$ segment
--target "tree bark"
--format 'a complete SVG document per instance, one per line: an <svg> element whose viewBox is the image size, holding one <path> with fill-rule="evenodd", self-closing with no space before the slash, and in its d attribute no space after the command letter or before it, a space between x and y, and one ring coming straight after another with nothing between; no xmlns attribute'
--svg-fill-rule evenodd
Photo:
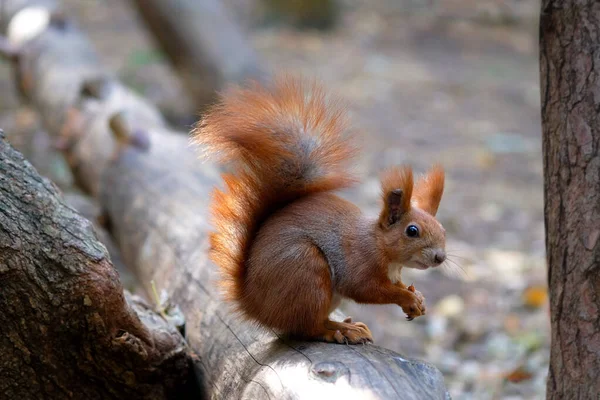
<svg viewBox="0 0 600 400"><path fill-rule="evenodd" d="M238 82L250 78L261 79L263 75L262 67L252 47L221 1L217 0L129 0L135 6L149 30L161 48L169 57L195 102L196 106L201 109L214 100L215 93L227 82Z"/></svg>
<svg viewBox="0 0 600 400"><path fill-rule="evenodd" d="M161 399L176 395L178 388L185 380L190 366L184 340L179 333L136 297L125 295L117 274L110 261L105 247L98 241L90 223L65 204L54 185L39 176L33 167L7 143L0 130L0 392L2 399L77 398L104 399Z"/></svg>
<svg viewBox="0 0 600 400"><path fill-rule="evenodd" d="M600 3L594 0L546 1L542 3L540 26L540 61L543 135L546 242L549 271L552 341L549 377L547 385L547 397L554 399L596 399L600 391L600 243L600 122L598 115L600 108Z"/></svg>
<svg viewBox="0 0 600 400"><path fill-rule="evenodd" d="M212 187L220 182L217 167L199 162L184 133L168 130L158 111L105 73L90 47L78 31L68 26L51 24L42 34L28 42L22 50L16 68L26 70L18 75L25 78L24 95L40 110L48 133L67 141L65 152L77 180L90 192L98 195L112 233L126 263L134 268L149 293L152 280L186 316L185 337L196 355L195 370L209 397L215 399L238 399L367 398L443 399L448 397L440 372L432 366L373 345L351 346L282 340L269 331L258 330L230 314L213 285L216 270L207 257L207 233L210 228L205 216Z"/></svg>

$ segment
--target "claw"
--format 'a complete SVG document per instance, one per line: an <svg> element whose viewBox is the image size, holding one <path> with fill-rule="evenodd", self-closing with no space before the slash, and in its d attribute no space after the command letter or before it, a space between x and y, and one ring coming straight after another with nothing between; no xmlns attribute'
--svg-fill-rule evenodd
<svg viewBox="0 0 600 400"><path fill-rule="evenodd" d="M337 342L341 344L345 342L343 341L346 341L346 339L339 330L336 330L334 337Z"/></svg>
<svg viewBox="0 0 600 400"><path fill-rule="evenodd" d="M325 341L343 344L358 344L368 342L372 342L372 334L366 325L360 322L352 323L348 323L348 318L343 322L326 321L325 326L327 330L321 338Z"/></svg>

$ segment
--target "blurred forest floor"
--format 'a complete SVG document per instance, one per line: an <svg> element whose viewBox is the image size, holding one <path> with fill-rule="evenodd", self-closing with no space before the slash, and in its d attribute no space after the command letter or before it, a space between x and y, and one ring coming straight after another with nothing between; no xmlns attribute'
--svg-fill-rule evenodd
<svg viewBox="0 0 600 400"><path fill-rule="evenodd" d="M538 0L442 0L436 1L382 0L343 0L341 24L331 32L299 31L266 20L256 11L254 0L226 0L235 15L250 33L252 43L271 71L292 71L318 77L349 102L354 124L364 133L364 156L358 166L365 177L364 184L347 194L367 211L377 213L379 206L378 170L387 165L410 162L419 173L435 162L441 162L447 169L447 186L438 215L447 230L449 257L458 265L427 271L405 271L405 283L413 283L427 298L428 315L408 323L397 306L364 306L344 304L344 311L371 326L377 344L435 364L443 373L453 399L538 399L544 397L549 345L549 330L544 243L541 142L537 39ZM160 106L174 125L187 132L197 113L167 63L125 0L63 0L65 7L91 39L108 67L129 85ZM0 64L0 124L13 144L23 151L41 173L53 179L65 192L71 192L72 179L60 156L50 151L49 141L32 110L19 105L8 64Z"/></svg>

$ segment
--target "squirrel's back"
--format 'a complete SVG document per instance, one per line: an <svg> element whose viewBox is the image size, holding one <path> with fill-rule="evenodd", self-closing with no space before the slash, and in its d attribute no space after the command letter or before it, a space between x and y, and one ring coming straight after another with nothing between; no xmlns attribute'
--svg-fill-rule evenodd
<svg viewBox="0 0 600 400"><path fill-rule="evenodd" d="M347 132L347 120L343 109L337 101L326 94L318 84L295 78L277 78L270 88L255 83L243 88L234 88L222 95L219 102L205 114L193 131L193 141L200 145L207 156L216 156L220 161L230 163L234 169L223 175L226 188L214 190L211 208L215 230L211 235L211 258L220 268L226 296L243 311L242 299L249 251L262 223L281 208L301 198L312 194L331 191L347 187L353 183L354 179L348 168L357 150Z"/></svg>

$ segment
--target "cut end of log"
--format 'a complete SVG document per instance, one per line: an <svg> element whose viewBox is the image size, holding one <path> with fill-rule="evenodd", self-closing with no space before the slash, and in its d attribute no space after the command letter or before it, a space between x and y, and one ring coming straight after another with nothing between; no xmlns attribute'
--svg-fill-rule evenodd
<svg viewBox="0 0 600 400"><path fill-rule="evenodd" d="M51 15L51 11L44 7L31 6L23 9L16 13L8 25L7 34L10 43L14 45L21 45L31 40L41 34L50 25Z"/></svg>

